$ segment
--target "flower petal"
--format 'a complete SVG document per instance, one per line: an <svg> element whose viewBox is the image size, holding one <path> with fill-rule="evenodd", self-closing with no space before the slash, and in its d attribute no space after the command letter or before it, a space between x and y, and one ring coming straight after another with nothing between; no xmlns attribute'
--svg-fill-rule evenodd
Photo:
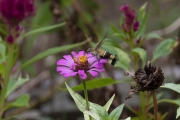
<svg viewBox="0 0 180 120"><path fill-rule="evenodd" d="M89 71L88 72L94 77L98 75L98 74L99 73L91 70Z"/></svg>
<svg viewBox="0 0 180 120"><path fill-rule="evenodd" d="M107 63L109 61L106 59L100 59L99 63Z"/></svg>
<svg viewBox="0 0 180 120"><path fill-rule="evenodd" d="M84 55L85 51L79 51L78 54L78 56L80 56Z"/></svg>
<svg viewBox="0 0 180 120"><path fill-rule="evenodd" d="M102 68L94 68L92 69L91 69L87 72L92 71L103 72L105 70Z"/></svg>
<svg viewBox="0 0 180 120"><path fill-rule="evenodd" d="M75 52L73 51L70 53L74 56L72 57L77 57L79 55Z"/></svg>
<svg viewBox="0 0 180 120"><path fill-rule="evenodd" d="M74 70L65 69L62 71L60 71L60 74L70 74L75 71L72 71Z"/></svg>
<svg viewBox="0 0 180 120"><path fill-rule="evenodd" d="M89 59L88 60L89 64L91 64L97 61L98 61L96 57L97 56L91 56L87 58Z"/></svg>
<svg viewBox="0 0 180 120"><path fill-rule="evenodd" d="M62 56L71 64L74 63L74 60L73 60L71 55L66 55Z"/></svg>
<svg viewBox="0 0 180 120"><path fill-rule="evenodd" d="M63 78L67 78L70 77L70 74L61 74L65 77Z"/></svg>
<svg viewBox="0 0 180 120"><path fill-rule="evenodd" d="M56 69L56 71L59 71L70 70L70 68L63 66L58 66Z"/></svg>
<svg viewBox="0 0 180 120"><path fill-rule="evenodd" d="M78 73L73 71L74 70L65 69L59 73L64 76L66 78L72 76L74 76Z"/></svg>
<svg viewBox="0 0 180 120"><path fill-rule="evenodd" d="M70 63L66 60L65 59L61 59L57 61L57 65L70 67L72 66L72 63Z"/></svg>
<svg viewBox="0 0 180 120"><path fill-rule="evenodd" d="M71 75L69 76L76 76L77 72L73 72L69 74Z"/></svg>
<svg viewBox="0 0 180 120"><path fill-rule="evenodd" d="M94 56L90 53L86 53L84 54L88 57L92 57Z"/></svg>
<svg viewBox="0 0 180 120"><path fill-rule="evenodd" d="M93 64L91 64L90 68L102 68L103 66L103 64L98 61L94 62Z"/></svg>
<svg viewBox="0 0 180 120"><path fill-rule="evenodd" d="M85 72L83 71L85 70L78 70L78 73L81 79L86 79L87 76Z"/></svg>

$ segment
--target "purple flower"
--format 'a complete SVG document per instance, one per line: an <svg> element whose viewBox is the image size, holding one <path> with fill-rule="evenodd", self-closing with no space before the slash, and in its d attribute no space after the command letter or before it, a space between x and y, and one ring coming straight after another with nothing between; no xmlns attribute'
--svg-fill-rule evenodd
<svg viewBox="0 0 180 120"><path fill-rule="evenodd" d="M34 2L34 0L0 0L0 14L3 19L11 26L17 25L18 23L22 21L26 18L30 16L34 15L35 11Z"/></svg>
<svg viewBox="0 0 180 120"><path fill-rule="evenodd" d="M72 53L72 57L71 55L65 55L62 57L64 58L57 61L57 71L66 78L69 77L79 75L81 79L86 79L87 75L86 74L87 72L91 74L93 76L97 76L98 74L98 72L102 72L104 71L103 67L103 63L105 63L108 61L104 59L100 59L99 62L96 58L96 56L94 56L91 54L90 53L86 54L85 53L84 51L79 51L78 54L74 52L70 52Z"/></svg>
<svg viewBox="0 0 180 120"><path fill-rule="evenodd" d="M139 22L137 20L135 11L130 8L129 5L124 5L126 6L121 6L120 9L121 13L122 11L125 17L124 22L122 25L122 29L126 32L130 32L131 30L136 31L139 29Z"/></svg>

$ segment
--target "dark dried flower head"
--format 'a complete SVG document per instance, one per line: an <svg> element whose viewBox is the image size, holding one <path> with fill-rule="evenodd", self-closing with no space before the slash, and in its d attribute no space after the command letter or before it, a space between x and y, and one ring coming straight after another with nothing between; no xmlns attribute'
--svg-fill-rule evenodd
<svg viewBox="0 0 180 120"><path fill-rule="evenodd" d="M138 21L137 20L135 11L128 6L130 5L124 5L126 6L122 6L121 5L120 10L124 15L125 17L123 25L122 23L122 28L124 31L125 32L131 32L133 29L133 31L137 31L138 30L140 25Z"/></svg>
<svg viewBox="0 0 180 120"><path fill-rule="evenodd" d="M135 73L127 72L126 71L126 75L129 75L130 74L134 79L136 83L136 85L135 86L131 86L131 89L129 93L126 98L126 99L131 98L132 94L133 94L140 91L144 92L145 91L152 91L157 89L163 84L164 80L164 73L162 73L162 71L160 67L156 68L155 66L151 66L151 64L149 60L147 64L147 65L144 66L144 68L139 68Z"/></svg>
<svg viewBox="0 0 180 120"><path fill-rule="evenodd" d="M0 0L0 14L3 19L11 26L17 25L18 23L22 21L26 18L30 16L34 15L35 11L34 2L34 0Z"/></svg>

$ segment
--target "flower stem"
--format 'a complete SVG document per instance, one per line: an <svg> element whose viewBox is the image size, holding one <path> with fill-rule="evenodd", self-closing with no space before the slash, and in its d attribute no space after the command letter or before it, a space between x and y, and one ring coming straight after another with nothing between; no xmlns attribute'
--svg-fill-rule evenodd
<svg viewBox="0 0 180 120"><path fill-rule="evenodd" d="M0 120L3 118L4 111L4 107L6 98L6 94L9 80L10 73L13 65L12 62L13 58L11 57L13 57L13 53L10 51L14 51L10 48L8 50L8 58L7 56L8 59L6 61L6 65L7 65L5 69L4 82L4 84L1 91L0 100Z"/></svg>
<svg viewBox="0 0 180 120"><path fill-rule="evenodd" d="M158 109L156 96L156 92L154 91L152 91L153 95L154 108L154 120L158 120L157 113L158 113Z"/></svg>
<svg viewBox="0 0 180 120"><path fill-rule="evenodd" d="M83 80L84 93L86 101L87 108L88 112L90 110L89 105L88 99L88 95L86 87L86 80ZM92 120L91 116L89 116L89 119Z"/></svg>

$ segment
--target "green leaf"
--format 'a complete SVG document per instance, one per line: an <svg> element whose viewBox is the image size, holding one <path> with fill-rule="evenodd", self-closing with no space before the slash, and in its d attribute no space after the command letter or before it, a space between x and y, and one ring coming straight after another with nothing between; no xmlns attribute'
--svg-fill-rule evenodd
<svg viewBox="0 0 180 120"><path fill-rule="evenodd" d="M84 113L83 112L84 118L84 120L90 120L89 115ZM94 119L92 118L92 120L96 120Z"/></svg>
<svg viewBox="0 0 180 120"><path fill-rule="evenodd" d="M157 103L161 103L165 102L177 105L178 106L180 106L180 101L179 103L180 99L171 100L169 99L162 99L157 101L159 102ZM153 106L152 105L152 107L153 107Z"/></svg>
<svg viewBox="0 0 180 120"><path fill-rule="evenodd" d="M165 88L173 90L179 93L180 93L180 84L169 83L165 83L165 84L159 87L164 88Z"/></svg>
<svg viewBox="0 0 180 120"><path fill-rule="evenodd" d="M7 88L6 97L17 88L29 80L29 76L27 75L26 74L26 78L22 78L21 76L21 74L16 82L13 78L11 78L9 79Z"/></svg>
<svg viewBox="0 0 180 120"><path fill-rule="evenodd" d="M162 39L157 33L150 33L146 35L145 38L152 38L161 39L162 41L163 37Z"/></svg>
<svg viewBox="0 0 180 120"><path fill-rule="evenodd" d="M89 12L85 11L83 11L82 14L85 19L87 24L92 24L93 20L92 16L93 17Z"/></svg>
<svg viewBox="0 0 180 120"><path fill-rule="evenodd" d="M108 111L110 106L112 103L115 96L115 93L103 107L107 110L105 111Z"/></svg>
<svg viewBox="0 0 180 120"><path fill-rule="evenodd" d="M110 78L98 78L100 79L96 79L88 81L86 83L87 90L90 90L99 88L114 84L123 83L129 83L132 81L130 79L118 80L114 80ZM83 90L83 84L82 83L72 88L73 90L78 91Z"/></svg>
<svg viewBox="0 0 180 120"><path fill-rule="evenodd" d="M0 42L0 63L4 62L6 57L6 48L5 44L1 41Z"/></svg>
<svg viewBox="0 0 180 120"><path fill-rule="evenodd" d="M125 70L128 70L130 66L130 62L131 60L128 54L122 50L118 48L115 48L115 49L117 53L118 60L116 65L115 66L115 67L119 67Z"/></svg>
<svg viewBox="0 0 180 120"><path fill-rule="evenodd" d="M168 112L164 113L161 117L161 120L165 120L165 119L168 114Z"/></svg>
<svg viewBox="0 0 180 120"><path fill-rule="evenodd" d="M108 114L105 109L101 106L97 104L89 102L89 110L85 109L87 108L86 105L86 100L81 96L77 93L75 92L65 83L68 90L71 96L74 100L79 110L85 114L90 115L96 120L103 120L102 117L106 117L105 118L109 115Z"/></svg>
<svg viewBox="0 0 180 120"><path fill-rule="evenodd" d="M108 117L109 120L119 120L119 118L122 112L124 105L125 104L122 104L120 105L113 110Z"/></svg>
<svg viewBox="0 0 180 120"><path fill-rule="evenodd" d="M173 48L175 48L178 44L178 42L172 39L167 39L163 41L158 45L153 54L153 57L152 62L153 62L158 58L162 56L168 55L168 54L172 52Z"/></svg>
<svg viewBox="0 0 180 120"><path fill-rule="evenodd" d="M124 41L126 41L125 34L124 36L123 32L121 32L112 24L111 23L111 28L113 31L115 36L117 36Z"/></svg>
<svg viewBox="0 0 180 120"><path fill-rule="evenodd" d="M102 48L104 48L109 50L108 51L109 53L111 49L113 54L115 50L112 50L112 47L116 47L118 48L122 47L118 44L116 44L118 43L114 41L114 40L106 38L104 41L107 41L103 44ZM110 46L111 46L111 47L110 48ZM110 49L108 49L108 48L109 48Z"/></svg>
<svg viewBox="0 0 180 120"><path fill-rule="evenodd" d="M38 54L23 64L19 69L21 69L39 60L48 56L61 52L69 50L80 46L84 44L86 42L82 42L80 43L68 45L66 45L58 47L51 48L45 51Z"/></svg>
<svg viewBox="0 0 180 120"><path fill-rule="evenodd" d="M134 53L138 54L142 60L143 66L146 64L147 54L145 50L141 48L135 48L131 51Z"/></svg>
<svg viewBox="0 0 180 120"><path fill-rule="evenodd" d="M30 35L37 34L47 31L57 28L64 26L66 23L64 22L59 24L47 26L46 27L42 27L37 29L31 30L32 31L25 33L27 34L22 35L21 39L22 38L23 38Z"/></svg>
<svg viewBox="0 0 180 120"><path fill-rule="evenodd" d="M124 120L131 120L131 117L129 117Z"/></svg>
<svg viewBox="0 0 180 120"><path fill-rule="evenodd" d="M135 110L130 106L126 104L126 106L125 104L126 108L136 115L138 114L136 110Z"/></svg>
<svg viewBox="0 0 180 120"><path fill-rule="evenodd" d="M69 7L72 3L71 0L64 0L62 1L61 2L61 7L64 8L68 8L68 5Z"/></svg>
<svg viewBox="0 0 180 120"><path fill-rule="evenodd" d="M140 13L144 12L147 6L147 2L145 3L140 7L139 12L142 12Z"/></svg>
<svg viewBox="0 0 180 120"><path fill-rule="evenodd" d="M176 119L180 116L180 106L177 110Z"/></svg>
<svg viewBox="0 0 180 120"><path fill-rule="evenodd" d="M16 100L8 104L7 103L7 108L6 109L13 107L25 107L26 105L26 108L29 104L29 100L30 98L28 94L24 94L20 96L16 99Z"/></svg>
<svg viewBox="0 0 180 120"><path fill-rule="evenodd" d="M101 106L97 104L89 102L90 104L90 110L87 110L82 113L92 116L95 120L107 120L108 116L108 114L105 109Z"/></svg>
<svg viewBox="0 0 180 120"><path fill-rule="evenodd" d="M150 15L150 9L146 14L146 9L147 3L145 3L139 10L137 16L138 20L140 24L139 30L137 32L136 30L135 37L137 39L138 39L144 34L146 27L147 21Z"/></svg>
<svg viewBox="0 0 180 120"><path fill-rule="evenodd" d="M120 34L120 32L113 24L109 24L111 25L111 29L112 29L114 33L116 33Z"/></svg>

